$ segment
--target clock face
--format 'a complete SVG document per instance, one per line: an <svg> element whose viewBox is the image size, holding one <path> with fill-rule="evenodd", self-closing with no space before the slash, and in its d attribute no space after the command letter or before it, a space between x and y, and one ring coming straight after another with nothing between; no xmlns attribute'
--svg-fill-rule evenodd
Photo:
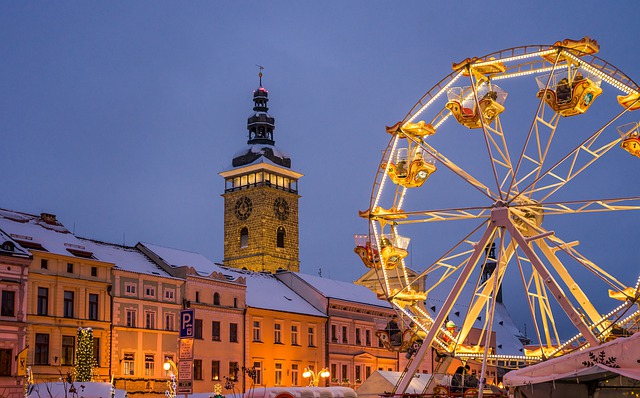
<svg viewBox="0 0 640 398"><path fill-rule="evenodd" d="M252 209L252 203L249 198L245 196L237 200L235 206L235 213L236 217L240 220L245 220L251 215Z"/></svg>
<svg viewBox="0 0 640 398"><path fill-rule="evenodd" d="M284 221L288 218L289 210L289 206L285 199L281 198L277 198L274 202L274 210L276 217L282 221Z"/></svg>

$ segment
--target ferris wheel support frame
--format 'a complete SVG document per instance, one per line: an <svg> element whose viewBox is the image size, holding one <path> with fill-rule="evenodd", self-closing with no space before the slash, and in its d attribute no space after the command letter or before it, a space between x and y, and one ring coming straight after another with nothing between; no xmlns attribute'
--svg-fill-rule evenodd
<svg viewBox="0 0 640 398"><path fill-rule="evenodd" d="M589 326L585 323L581 315L571 303L561 287L530 246L532 242L543 237L542 235L525 237L514 224L508 207L502 202L497 202L491 210L491 216L487 226L481 238L475 244L473 252L462 269L450 292L435 318L413 360L407 369L407 374L414 374L427 351L439 332L441 327L459 296L481 257L482 253L499 229L505 229L530 262L540 279L551 293L569 319L590 346L596 346L601 343ZM405 378L398 384L397 393L404 394L410 383L412 378ZM493 298L497 291L493 289ZM498 274L493 277L499 278ZM493 283L498 281L494 278Z"/></svg>

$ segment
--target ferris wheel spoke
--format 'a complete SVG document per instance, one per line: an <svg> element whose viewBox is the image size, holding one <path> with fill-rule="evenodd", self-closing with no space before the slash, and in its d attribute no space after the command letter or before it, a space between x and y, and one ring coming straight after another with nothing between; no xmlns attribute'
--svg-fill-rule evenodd
<svg viewBox="0 0 640 398"><path fill-rule="evenodd" d="M540 211L546 216L564 214L578 214L604 212L624 211L635 210L640 210L640 197L631 197L627 198L620 198L589 200L571 201L559 202L549 202L540 204ZM518 207L517 205L512 207Z"/></svg>
<svg viewBox="0 0 640 398"><path fill-rule="evenodd" d="M596 276L617 292L621 292L626 291L627 287L606 271L580 253L575 248L580 242L566 242L554 235L550 235L544 238L547 239L551 242L553 246L550 250L553 252L560 251L564 252L585 268Z"/></svg>
<svg viewBox="0 0 640 398"><path fill-rule="evenodd" d="M499 196L492 191L478 180L473 177L467 172L423 140L424 141L416 141L416 143L424 149L428 153L450 170L472 186L489 198L495 201Z"/></svg>
<svg viewBox="0 0 640 398"><path fill-rule="evenodd" d="M628 111L625 109L604 125L549 169L540 175L518 195L514 199L520 195L525 194L530 197L535 193L544 195L538 201L543 202L553 194L586 169L607 152L618 144L628 136L624 135L608 142L601 144L598 140L607 127ZM542 186L536 187L539 182Z"/></svg>

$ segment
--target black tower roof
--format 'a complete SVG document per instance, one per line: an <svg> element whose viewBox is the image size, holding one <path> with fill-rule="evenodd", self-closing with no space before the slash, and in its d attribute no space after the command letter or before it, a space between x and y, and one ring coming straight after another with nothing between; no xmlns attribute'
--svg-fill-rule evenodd
<svg viewBox="0 0 640 398"><path fill-rule="evenodd" d="M250 164L257 160L263 156L278 165L289 168L291 167L291 159L284 155L280 150L275 147L275 142L273 138L273 132L275 128L275 118L268 114L268 92L262 85L262 73L260 72L260 87L254 91L253 96L254 105L253 110L253 114L248 118L247 125L249 136L247 143L249 147L244 149L232 160L232 167L238 167Z"/></svg>

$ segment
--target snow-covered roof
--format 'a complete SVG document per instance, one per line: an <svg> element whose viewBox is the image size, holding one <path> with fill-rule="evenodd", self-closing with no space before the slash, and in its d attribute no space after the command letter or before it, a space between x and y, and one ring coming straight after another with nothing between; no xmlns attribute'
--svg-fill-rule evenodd
<svg viewBox="0 0 640 398"><path fill-rule="evenodd" d="M225 269L225 273L232 273L246 278L247 289L246 290L246 302L249 307L316 316L326 317L326 314L318 310L279 280L273 274L248 271L237 271Z"/></svg>
<svg viewBox="0 0 640 398"><path fill-rule="evenodd" d="M259 153L263 153L264 149L268 148L272 150L274 155L280 158L290 158L287 154L276 146L268 144L255 144L251 145L248 145L243 148L239 150L234 154L233 158L243 155L250 152L258 154Z"/></svg>
<svg viewBox="0 0 640 398"><path fill-rule="evenodd" d="M213 271L225 273L223 269L218 266L212 261L208 259L201 254L183 250L161 246L149 243L141 242L140 244L154 253L169 265L175 268L185 266L193 267L200 275L210 275Z"/></svg>
<svg viewBox="0 0 640 398"><path fill-rule="evenodd" d="M339 281L301 273L296 273L297 276L326 297L352 302L360 303L377 306L385 308L391 308L390 304L385 300L379 299L375 293L366 287L349 282Z"/></svg>
<svg viewBox="0 0 640 398"><path fill-rule="evenodd" d="M117 269L146 274L150 274L165 277L170 277L172 276L152 261L145 255L136 248L101 242L83 238L78 238L88 249L93 252L95 257L102 261L113 263Z"/></svg>
<svg viewBox="0 0 640 398"><path fill-rule="evenodd" d="M22 247L34 250L39 250L61 255L72 256L76 255L85 258L90 257L91 253L86 248L84 244L80 241L69 231L62 224L56 220L54 215L43 214L40 216L32 215L4 209L0 209L0 228L10 235L12 238L20 243Z"/></svg>

